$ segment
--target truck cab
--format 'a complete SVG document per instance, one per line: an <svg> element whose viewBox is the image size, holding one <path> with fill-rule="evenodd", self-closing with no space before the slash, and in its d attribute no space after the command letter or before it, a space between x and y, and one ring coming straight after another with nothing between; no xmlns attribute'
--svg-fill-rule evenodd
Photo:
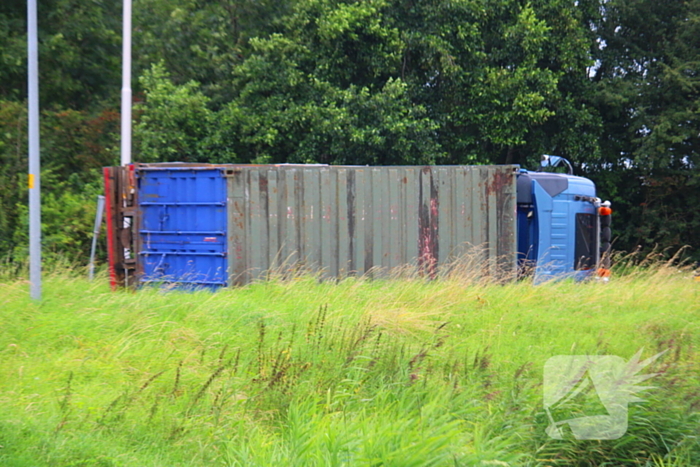
<svg viewBox="0 0 700 467"><path fill-rule="evenodd" d="M596 274L606 275L610 241L610 214L609 203L602 203L597 197L594 183L588 179L568 174L544 172L534 172L521 169L517 176L517 243L519 271L523 274L533 274L535 283L540 283L554 278L571 277L577 280L582 280Z"/></svg>

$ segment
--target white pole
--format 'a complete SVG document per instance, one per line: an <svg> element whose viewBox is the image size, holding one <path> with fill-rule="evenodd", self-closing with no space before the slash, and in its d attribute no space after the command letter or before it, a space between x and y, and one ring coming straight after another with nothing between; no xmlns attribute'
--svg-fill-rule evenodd
<svg viewBox="0 0 700 467"><path fill-rule="evenodd" d="M30 283L30 295L33 300L41 300L41 220L40 211L41 207L40 192L40 159L39 114L38 67L38 58L37 5L36 0L28 0L28 110L29 162L28 184L29 192L29 218Z"/></svg>
<svg viewBox="0 0 700 467"><path fill-rule="evenodd" d="M132 24L132 0L123 0L123 51L122 88L121 95L122 99L121 106L121 165L124 166L131 164L132 127L132 101L131 78L131 46ZM124 229L130 228L130 219L124 217L123 224ZM124 248L124 259L130 258L130 248ZM126 284L128 284L127 270L125 269Z"/></svg>
<svg viewBox="0 0 700 467"><path fill-rule="evenodd" d="M132 0L123 0L123 75L121 95L122 100L121 105L121 165L123 166L131 163L132 115L131 65L131 37L132 23L131 19L132 15Z"/></svg>

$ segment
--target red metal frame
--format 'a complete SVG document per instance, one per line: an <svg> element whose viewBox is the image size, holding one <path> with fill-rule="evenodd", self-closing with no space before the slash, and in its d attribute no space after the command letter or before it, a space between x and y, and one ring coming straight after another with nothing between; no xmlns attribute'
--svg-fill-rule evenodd
<svg viewBox="0 0 700 467"><path fill-rule="evenodd" d="M105 202L107 231L107 243L110 283L112 290L117 290L117 283L115 267L116 255L113 232L115 232L114 227L114 213L112 203L112 189L110 181L110 168L104 168L103 171L105 187Z"/></svg>

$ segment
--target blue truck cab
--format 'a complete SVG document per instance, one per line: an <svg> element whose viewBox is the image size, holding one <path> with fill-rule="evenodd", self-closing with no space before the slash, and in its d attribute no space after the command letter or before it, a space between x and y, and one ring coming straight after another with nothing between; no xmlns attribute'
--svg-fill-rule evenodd
<svg viewBox="0 0 700 467"><path fill-rule="evenodd" d="M533 274L536 284L553 278L571 277L577 280L582 280L602 271L606 275L607 265L610 243L610 216L609 203L603 203L597 198L595 184L588 179L568 174L544 172L534 172L521 169L517 176L517 246L519 268L525 274Z"/></svg>

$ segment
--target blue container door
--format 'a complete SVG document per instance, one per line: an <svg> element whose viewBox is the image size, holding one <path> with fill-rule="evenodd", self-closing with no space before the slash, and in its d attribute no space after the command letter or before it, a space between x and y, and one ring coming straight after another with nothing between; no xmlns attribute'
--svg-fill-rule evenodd
<svg viewBox="0 0 700 467"><path fill-rule="evenodd" d="M171 283L187 287L221 287L227 285L227 200L226 183L222 168L140 168L138 172L138 195L141 214L140 238L141 250L139 254L143 272L140 283Z"/></svg>

